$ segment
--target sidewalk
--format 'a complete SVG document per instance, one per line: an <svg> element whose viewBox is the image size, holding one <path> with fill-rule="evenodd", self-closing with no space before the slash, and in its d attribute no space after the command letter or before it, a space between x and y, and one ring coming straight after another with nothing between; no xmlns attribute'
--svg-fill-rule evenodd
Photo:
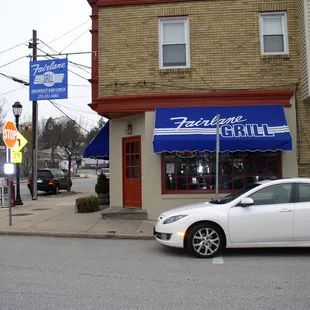
<svg viewBox="0 0 310 310"><path fill-rule="evenodd" d="M17 206L12 209L12 226L9 226L8 208L0 208L0 235L21 235L44 236L74 237L97 238L112 238L135 239L153 239L153 229L155 222L147 220L134 220L114 219L102 220L100 212L80 214L75 212L75 199L90 193L68 193L64 192L56 196L51 196L39 197L36 201L25 202L23 206Z"/></svg>

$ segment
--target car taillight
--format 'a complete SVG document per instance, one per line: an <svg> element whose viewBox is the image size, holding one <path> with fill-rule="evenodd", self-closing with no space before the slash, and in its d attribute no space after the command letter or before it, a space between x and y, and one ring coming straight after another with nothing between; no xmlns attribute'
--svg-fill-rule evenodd
<svg viewBox="0 0 310 310"><path fill-rule="evenodd" d="M49 185L53 185L54 183L54 179L52 178L51 180L50 178Z"/></svg>

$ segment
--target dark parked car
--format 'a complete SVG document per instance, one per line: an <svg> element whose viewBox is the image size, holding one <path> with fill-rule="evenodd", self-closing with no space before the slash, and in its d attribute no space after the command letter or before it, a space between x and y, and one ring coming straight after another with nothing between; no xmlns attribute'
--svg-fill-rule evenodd
<svg viewBox="0 0 310 310"><path fill-rule="evenodd" d="M37 189L38 191L51 192L55 194L58 194L60 190L67 190L68 188L68 176L63 173L61 169L39 169L37 172ZM28 181L28 187L31 193L32 193L31 176ZM72 182L70 179L70 189L72 186Z"/></svg>

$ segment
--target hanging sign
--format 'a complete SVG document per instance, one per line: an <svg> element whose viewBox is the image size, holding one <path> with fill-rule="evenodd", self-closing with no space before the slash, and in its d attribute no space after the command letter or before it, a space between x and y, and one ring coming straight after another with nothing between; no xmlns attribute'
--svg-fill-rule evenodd
<svg viewBox="0 0 310 310"><path fill-rule="evenodd" d="M176 152L176 155L177 157L185 159L186 158L192 158L196 157L196 156L198 152L196 151L185 151L183 152Z"/></svg>
<svg viewBox="0 0 310 310"><path fill-rule="evenodd" d="M51 60L31 61L30 64L30 69L29 78L30 82L29 89L29 95L30 101L46 100L57 99L68 99L68 62L67 58L64 59L55 59Z"/></svg>

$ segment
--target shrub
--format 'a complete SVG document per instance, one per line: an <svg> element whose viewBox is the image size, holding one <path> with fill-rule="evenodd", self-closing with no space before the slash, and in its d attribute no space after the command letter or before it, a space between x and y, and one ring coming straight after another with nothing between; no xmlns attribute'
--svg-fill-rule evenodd
<svg viewBox="0 0 310 310"><path fill-rule="evenodd" d="M109 179L102 173L98 176L97 181L97 182L95 186L95 191L98 195L103 194L109 194Z"/></svg>
<svg viewBox="0 0 310 310"><path fill-rule="evenodd" d="M86 213L99 211L99 202L98 198L94 195L90 195L92 196L81 197L76 199L76 211L79 213Z"/></svg>

